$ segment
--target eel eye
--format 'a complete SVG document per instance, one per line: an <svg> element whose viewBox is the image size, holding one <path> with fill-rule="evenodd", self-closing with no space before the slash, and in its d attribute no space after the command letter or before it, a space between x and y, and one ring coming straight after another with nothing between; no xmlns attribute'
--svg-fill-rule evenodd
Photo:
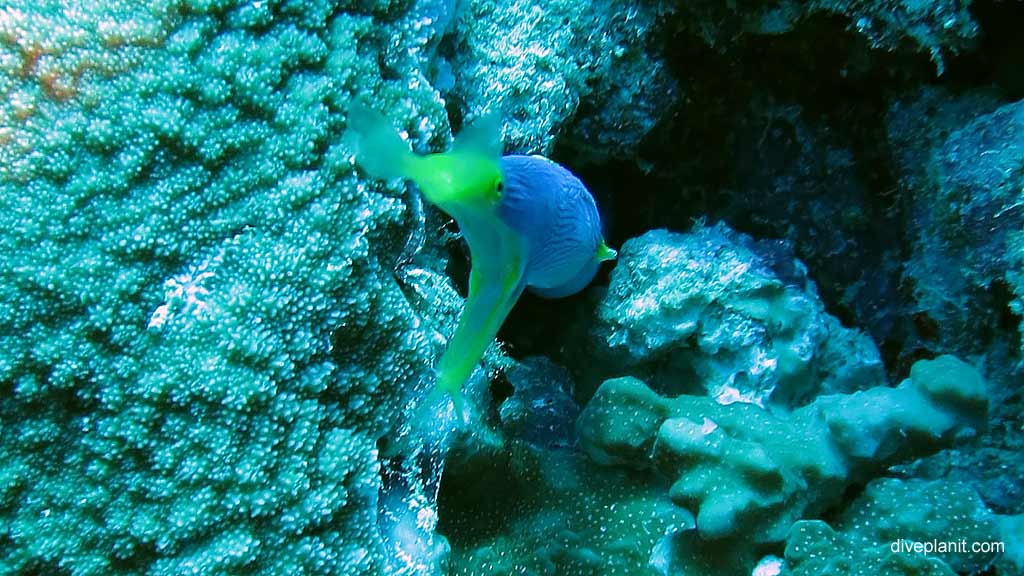
<svg viewBox="0 0 1024 576"><path fill-rule="evenodd" d="M495 188L497 192L501 192L504 190L504 186L503 181L499 180L496 183L496 184Z"/></svg>

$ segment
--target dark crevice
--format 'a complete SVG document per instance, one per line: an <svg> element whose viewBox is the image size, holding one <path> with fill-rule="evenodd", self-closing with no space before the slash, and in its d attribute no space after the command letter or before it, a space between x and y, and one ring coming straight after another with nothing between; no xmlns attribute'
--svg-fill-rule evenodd
<svg viewBox="0 0 1024 576"><path fill-rule="evenodd" d="M683 99L642 142L635 158L617 158L600 165L577 164L573 141L558 141L552 157L577 173L593 192L606 222L606 237L613 247L656 227L686 232L697 219L720 220L757 238L790 238L795 252L808 266L828 309L846 325L872 328L876 339L901 343L905 336L901 327L871 324L899 306L899 267L885 268L884 261L902 256L903 223L897 183L886 146L885 116L891 97L921 84L935 81L934 65L926 56L907 51L873 50L862 36L848 30L845 19L816 15L786 34L775 36L744 36L725 52L708 46L699 38L667 26L661 31L667 59L683 89ZM525 297L500 334L515 356L544 352L555 357L583 300L547 301ZM862 297L871 302L847 302L844 289L859 280L866 269L876 274ZM850 156L850 167L831 165L820 146ZM796 190L775 190L776 179L801 176ZM832 211L819 218L811 206L824 207ZM607 266L595 284L606 281Z"/></svg>
<svg viewBox="0 0 1024 576"><path fill-rule="evenodd" d="M978 48L969 52L953 56L948 59L944 80L947 87L958 91L975 89L980 87L997 86L1010 101L1024 98L1024 77L1019 72L1024 69L1024 52L1021 48L1020 35L1021 24L1024 20L1024 2L1012 0L979 0L970 4L970 10L981 31Z"/></svg>

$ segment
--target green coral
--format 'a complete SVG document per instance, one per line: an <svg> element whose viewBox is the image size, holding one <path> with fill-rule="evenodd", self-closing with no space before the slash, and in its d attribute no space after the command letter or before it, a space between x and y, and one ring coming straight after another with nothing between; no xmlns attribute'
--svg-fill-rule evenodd
<svg viewBox="0 0 1024 576"><path fill-rule="evenodd" d="M947 550L933 550L930 555L942 561L958 573L978 573L993 563L995 556L992 550L985 553L972 551L969 546L974 543L991 543L1000 540L996 518L973 489L965 484L953 481L913 479L905 480L883 478L872 481L866 486L862 495L849 505L835 524L836 530L841 531L850 542L865 549L902 540L906 543L918 542L923 544L947 543Z"/></svg>
<svg viewBox="0 0 1024 576"><path fill-rule="evenodd" d="M888 542L865 548L862 543L846 540L826 523L819 520L802 520L794 524L786 546L785 557L788 566L784 574L790 576L871 576L879 574L890 576L955 576L955 572L939 559L916 555L895 553L890 550Z"/></svg>
<svg viewBox="0 0 1024 576"><path fill-rule="evenodd" d="M998 518L1002 540L1005 544L1006 549L1000 565L1005 573L1012 574L1014 570L1018 571L1024 571L1024 514L1013 516L1002 516Z"/></svg>
<svg viewBox="0 0 1024 576"><path fill-rule="evenodd" d="M508 463L494 474L501 476L496 482L477 473L475 480L488 482L490 488L481 500L479 509L462 511L462 517L473 520L464 525L442 525L438 528L449 535L453 544L452 575L495 576L513 574L532 574L538 576L594 576L606 574L645 574L668 550L651 553L663 542L662 547L667 549L674 534L692 528L692 516L671 504L650 474L616 470L601 470L581 455L573 452L536 450L516 441L510 448Z"/></svg>
<svg viewBox="0 0 1024 576"><path fill-rule="evenodd" d="M718 405L711 398L691 396L663 398L632 377L606 381L581 414L577 424L583 450L598 464L656 470L674 482L668 492L673 502L695 513L697 529L704 540L733 538L742 533L748 541L765 543L783 541L793 521L821 513L841 500L844 488L895 462L931 453L984 426L986 415L985 386L973 369L952 357L935 361L972 377L954 381L942 378L925 378L931 361L921 361L912 377L896 388L878 387L849 395L826 395L788 415L777 415L751 404Z"/></svg>
<svg viewBox="0 0 1024 576"><path fill-rule="evenodd" d="M875 574L951 576L956 573L978 574L991 565L996 557L995 551L975 552L970 549L973 544L990 544L1000 540L996 517L987 509L975 491L965 484L944 480L900 479L884 478L869 482L862 495L849 505L835 524L835 530L822 521L798 521L789 532L786 548L787 574L792 576L829 574L837 576L849 576Z"/></svg>
<svg viewBox="0 0 1024 576"><path fill-rule="evenodd" d="M345 109L354 96L373 94L419 147L449 137L443 107L434 89L419 81L424 30L405 20L399 8L366 5L362 14L343 2L167 1L154 3L14 2L0 10L0 247L0 388L0 573L100 574L373 573L386 562L376 520L380 479L376 440L391 429L436 350L427 330L449 331L444 319L426 322L411 308L392 272L411 224L401 200L357 181L344 143ZM414 49L389 52L393 38Z"/></svg>

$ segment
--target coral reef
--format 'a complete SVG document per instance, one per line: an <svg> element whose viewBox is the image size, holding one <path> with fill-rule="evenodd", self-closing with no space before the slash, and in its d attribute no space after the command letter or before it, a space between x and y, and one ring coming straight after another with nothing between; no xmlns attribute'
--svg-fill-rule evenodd
<svg viewBox="0 0 1024 576"><path fill-rule="evenodd" d="M695 513L697 530L704 539L729 538L742 533L745 539L757 542L782 541L795 519L817 515L839 502L845 487L899 461L919 457L952 444L958 436L973 435L985 427L987 407L985 385L976 371L950 356L916 363L912 376L896 388L878 387L850 395L826 395L784 417L750 404L719 405L710 398L697 396L661 397L632 377L606 381L582 412L577 424L583 450L599 464L654 469L673 481L669 494L674 503Z"/></svg>
<svg viewBox="0 0 1024 576"><path fill-rule="evenodd" d="M471 117L497 110L506 116L505 141L507 150L548 155L555 137L579 114L566 138L574 143L579 153L592 161L632 154L642 138L651 130L677 96L678 89L649 37L658 14L658 3L638 3L621 0L598 0L582 10L576 0L496 2L492 0L471 0L463 10L454 41L457 46L451 62L456 81L453 96L463 103Z"/></svg>
<svg viewBox="0 0 1024 576"><path fill-rule="evenodd" d="M943 480L932 481L916 479L904 480L885 478L870 482L860 497L853 501L840 517L834 527L854 543L864 548L888 543L890 548L901 539L905 542L935 543L938 539L948 544L945 550L934 549L931 554L958 573L977 573L988 567L997 555L996 550L975 551L970 548L970 544L987 544L998 542L1000 538L996 517L985 506L976 492L965 484Z"/></svg>
<svg viewBox="0 0 1024 576"><path fill-rule="evenodd" d="M0 572L89 574L364 573L381 570L386 552L376 523L381 486L376 441L389 430L435 351L419 313L410 306L391 273L410 228L401 199L358 182L339 136L345 125L344 107L358 93L391 102L391 114L420 128L413 137L421 145L448 132L437 93L421 85L415 52L378 60L375 52L393 36L413 36L414 28L401 19L383 28L367 14L339 12L335 3L74 3L14 3L0 8L0 61L3 67L0 199L4 259L0 263L0 430ZM436 330L450 330L440 315Z"/></svg>
<svg viewBox="0 0 1024 576"><path fill-rule="evenodd" d="M940 560L921 555L896 553L891 550L888 544L872 543L871 547L865 548L862 543L848 540L841 534L837 533L826 523L820 520L805 520L794 523L784 556L788 567L784 574L795 576L807 576L825 574L849 576L866 576L883 573L889 576L955 576L955 572Z"/></svg>
<svg viewBox="0 0 1024 576"><path fill-rule="evenodd" d="M624 369L649 382L657 389L676 393L705 391L722 403L741 401L762 404L769 400L784 405L801 404L822 391L849 391L874 385L884 378L878 351L864 334L844 327L824 310L805 268L782 243L756 242L720 223L714 226L697 226L687 234L653 231L623 244L617 266L612 272L608 289L598 304L586 354L595 361L583 364L583 386Z"/></svg>
<svg viewBox="0 0 1024 576"><path fill-rule="evenodd" d="M453 542L452 575L493 576L521 573L551 576L582 574L644 574L649 567L669 562L671 553L668 543L674 534L692 527L693 517L663 497L663 490L651 475L623 470L602 470L577 453L566 451L539 451L515 441L509 448L509 463L482 502L463 499L459 505L472 508L458 511L466 523L439 527Z"/></svg>
<svg viewBox="0 0 1024 576"><path fill-rule="evenodd" d="M452 541L453 574L544 574L643 573L690 576L751 573L755 565L789 574L954 574L941 559L891 553L889 539L933 537L937 534L989 542L998 540L997 519L966 485L954 482L886 479L875 481L840 515L836 530L813 518L842 502L846 489L881 472L891 463L912 459L973 436L985 424L985 385L974 369L950 356L916 364L914 374L897 388L879 387L849 395L822 396L814 403L785 416L743 402L724 407L701 395L663 398L632 377L607 381L585 408L576 424L585 456L565 446L547 448L512 438L490 470L478 462L471 479L460 472L456 501L442 503L441 529ZM974 570L994 560L992 555L953 557L957 569ZM489 487L467 496L465 490L473 484ZM785 560L764 553L782 554L785 541Z"/></svg>
<svg viewBox="0 0 1024 576"><path fill-rule="evenodd" d="M1024 386L1024 101L1018 33L1024 4L981 0L644 1L244 0L8 0L0 12L0 575L236 574L483 575L1018 575L1024 568ZM455 225L402 182L369 182L354 161L349 114L355 102L381 112L417 155L445 151L455 131L490 112L501 114L506 151L546 154L574 170L594 193L609 244L622 246L620 262L589 293L558 303L526 299L468 379L464 413L425 399L464 302L467 257ZM1005 551L913 553L902 547L941 539L1004 543Z"/></svg>
<svg viewBox="0 0 1024 576"><path fill-rule="evenodd" d="M798 521L794 524L787 540L785 556L789 575L834 573L854 575L875 573L917 575L927 574L944 575L980 573L993 564L1000 554L993 546L1008 539L1002 538L997 519L983 504L977 494L966 485L948 481L904 480L885 478L870 482L861 496L846 509L833 529L821 520Z"/></svg>

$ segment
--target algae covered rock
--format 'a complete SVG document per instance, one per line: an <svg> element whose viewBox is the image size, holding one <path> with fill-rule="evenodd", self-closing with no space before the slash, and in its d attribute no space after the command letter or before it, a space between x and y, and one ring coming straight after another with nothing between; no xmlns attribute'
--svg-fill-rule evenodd
<svg viewBox="0 0 1024 576"><path fill-rule="evenodd" d="M844 327L825 311L804 268L781 243L757 242L720 224L697 227L686 235L658 229L624 243L607 291L600 302L588 352L595 362L590 372L607 375L625 369L662 391L695 393L703 390L722 403L734 402L800 404L821 391L846 391L870 386L884 377L878 351L866 334ZM601 362L610 367L601 372Z"/></svg>
<svg viewBox="0 0 1024 576"><path fill-rule="evenodd" d="M939 360L972 377L955 380L926 377L923 369L896 388L878 387L848 395L827 395L789 414L774 414L754 405L742 403L723 406L704 396L661 397L633 377L606 381L581 414L577 424L583 449L596 463L656 470L674 481L668 493L675 503L695 513L697 529L704 540L733 537L741 533L754 542L783 541L793 521L820 513L839 502L846 486L900 461L925 455L952 444L960 437L972 436L984 425L987 405L985 385L971 368L952 358Z"/></svg>
<svg viewBox="0 0 1024 576"><path fill-rule="evenodd" d="M514 393L499 406L499 414L503 428L510 438L519 438L538 447L555 448L566 448L576 445L575 422L580 410L573 397L574 383L568 370L543 357L529 357L518 363L505 374L514 388Z"/></svg>
<svg viewBox="0 0 1024 576"><path fill-rule="evenodd" d="M1022 246L1020 230L1024 229L1024 102L1001 104L995 95L985 92L954 95L937 90L924 90L892 104L888 120L890 141L895 149L900 180L908 190L908 241L911 251L904 268L904 283L911 288L913 299L909 312L914 318L918 337L908 343L908 348L988 355L993 370L1005 371L1019 361L1019 351L1008 346L1019 337L1019 324L1006 320L1014 309L1019 314L1024 287L1021 283Z"/></svg>
<svg viewBox="0 0 1024 576"><path fill-rule="evenodd" d="M452 62L456 82L453 93L471 117L499 111L506 117L505 142L507 149L548 155L555 137L579 114L579 121L565 140L594 162L630 153L678 98L678 88L651 39L658 14L658 3L636 3L620 0L602 0L582 6L574 0L556 0L552 2L472 0L462 10L455 42L458 47Z"/></svg>
<svg viewBox="0 0 1024 576"><path fill-rule="evenodd" d="M867 38L873 46L891 50L908 45L914 49L930 56L941 75L944 69L944 57L972 47L979 30L968 8L970 3L957 0L888 0L873 2L861 2L854 0L814 0L806 2L785 2L761 4L752 2L722 3L704 1L683 3L679 9L682 25L691 27L708 44L724 49L742 35L780 35L789 31L802 21L827 15L842 19L847 28Z"/></svg>

